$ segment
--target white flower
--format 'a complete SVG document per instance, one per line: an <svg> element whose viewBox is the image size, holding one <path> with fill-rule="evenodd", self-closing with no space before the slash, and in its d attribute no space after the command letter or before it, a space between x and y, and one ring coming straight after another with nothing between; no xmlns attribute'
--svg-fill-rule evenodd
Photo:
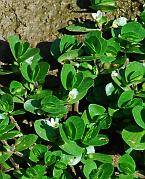
<svg viewBox="0 0 145 179"><path fill-rule="evenodd" d="M111 76L115 77L119 77L121 75L116 71L112 71L112 72Z"/></svg>
<svg viewBox="0 0 145 179"><path fill-rule="evenodd" d="M26 60L24 61L27 63L31 65L33 60L33 57L31 57Z"/></svg>
<svg viewBox="0 0 145 179"><path fill-rule="evenodd" d="M69 92L69 95L68 95L70 99L76 99L76 98L79 93L77 89L75 88L73 89Z"/></svg>
<svg viewBox="0 0 145 179"><path fill-rule="evenodd" d="M45 120L47 124L48 125L54 128L58 128L59 126L59 118L55 118L54 120L54 118L50 118L50 120Z"/></svg>
<svg viewBox="0 0 145 179"><path fill-rule="evenodd" d="M81 157L83 156L78 156L71 158L69 162L67 163L72 166L75 165L81 161Z"/></svg>
<svg viewBox="0 0 145 179"><path fill-rule="evenodd" d="M121 18L117 18L117 19L113 21L112 27L115 28L116 28L120 26L125 26L123 25L127 24L127 18L123 17L119 17Z"/></svg>
<svg viewBox="0 0 145 179"><path fill-rule="evenodd" d="M99 10L98 9L97 13L92 13L92 16L95 21L97 21L101 19L103 15L104 17L105 13L106 12L102 12Z"/></svg>
<svg viewBox="0 0 145 179"><path fill-rule="evenodd" d="M95 149L94 146L90 146L86 148L87 152L87 154L95 153Z"/></svg>

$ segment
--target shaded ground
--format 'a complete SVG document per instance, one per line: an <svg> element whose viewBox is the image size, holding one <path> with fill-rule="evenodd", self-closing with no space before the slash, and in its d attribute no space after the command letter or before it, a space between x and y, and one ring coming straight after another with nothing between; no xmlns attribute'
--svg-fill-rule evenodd
<svg viewBox="0 0 145 179"><path fill-rule="evenodd" d="M69 20L80 17L87 18L89 17L90 13L86 13L74 12L75 11L80 11L80 8L85 8L89 5L89 0L51 0L1 0L0 7L0 35L5 38L11 34L19 34L23 40L28 40L34 47L38 43L42 41L51 41L59 35L58 30L68 25ZM138 0L134 1L128 0L118 0L118 9L115 14L117 17L121 15L125 16L129 18L135 18L139 13L139 8L141 4L145 0Z"/></svg>

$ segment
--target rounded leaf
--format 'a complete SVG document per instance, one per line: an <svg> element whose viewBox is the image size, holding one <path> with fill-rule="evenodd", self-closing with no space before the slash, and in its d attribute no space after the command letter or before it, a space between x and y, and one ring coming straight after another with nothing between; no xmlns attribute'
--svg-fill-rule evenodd
<svg viewBox="0 0 145 179"><path fill-rule="evenodd" d="M145 108L142 108L144 107L137 105L139 106L135 106L132 111L133 115L134 118L137 124L144 129L145 129Z"/></svg>
<svg viewBox="0 0 145 179"><path fill-rule="evenodd" d="M132 149L137 150L144 150L145 148L145 130L139 127L140 126L133 125L131 125L129 126L122 131L122 137L123 139Z"/></svg>
<svg viewBox="0 0 145 179"><path fill-rule="evenodd" d="M47 124L47 120L45 119L38 119L40 120L36 120L34 124L34 126L35 130L38 135L38 136L47 141L54 141L56 140L57 132L56 134L56 129L55 129Z"/></svg>

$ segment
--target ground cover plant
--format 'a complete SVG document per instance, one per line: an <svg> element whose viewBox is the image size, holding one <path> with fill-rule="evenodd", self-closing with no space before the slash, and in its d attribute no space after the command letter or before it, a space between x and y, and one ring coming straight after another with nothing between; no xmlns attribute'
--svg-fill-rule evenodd
<svg viewBox="0 0 145 179"><path fill-rule="evenodd" d="M94 20L94 27L82 24L68 26L66 30L86 33L80 41L74 35L64 35L61 39L57 39L52 43L51 52L54 58L54 63L50 64L49 59L44 59L41 57L40 50L36 48L31 48L28 42L22 42L18 36L9 36L7 40L12 54L9 64L2 66L0 70L1 79L7 79L7 82L0 90L0 178L7 179L11 178L34 179L45 179L49 178L64 179L78 178L95 179L124 179L145 178L145 172L145 109L145 11L142 12L139 18L134 21L130 21L122 17L110 22L102 11L98 11L97 14L93 14ZM114 9L115 5L113 0L107 1L97 1L92 1L92 9L100 4L101 10ZM54 64L57 64L58 69L54 72Z"/></svg>

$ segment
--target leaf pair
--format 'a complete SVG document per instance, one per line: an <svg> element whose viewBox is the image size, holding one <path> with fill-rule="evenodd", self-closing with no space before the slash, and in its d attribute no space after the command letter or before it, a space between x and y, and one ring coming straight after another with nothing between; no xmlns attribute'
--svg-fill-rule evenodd
<svg viewBox="0 0 145 179"><path fill-rule="evenodd" d="M20 70L22 75L28 82L33 83L37 81L39 82L43 82L48 72L49 67L50 67L48 63L46 62L41 62L37 63L35 62L34 64L30 64L26 62L22 62L24 63L21 63Z"/></svg>
<svg viewBox="0 0 145 179"><path fill-rule="evenodd" d="M18 36L9 36L8 40L10 47L12 53L15 59L18 63L26 61L36 61L38 62L41 58L41 56L39 54L40 50L36 48L31 48L29 47L29 43L27 42L23 43L23 41L22 43Z"/></svg>

